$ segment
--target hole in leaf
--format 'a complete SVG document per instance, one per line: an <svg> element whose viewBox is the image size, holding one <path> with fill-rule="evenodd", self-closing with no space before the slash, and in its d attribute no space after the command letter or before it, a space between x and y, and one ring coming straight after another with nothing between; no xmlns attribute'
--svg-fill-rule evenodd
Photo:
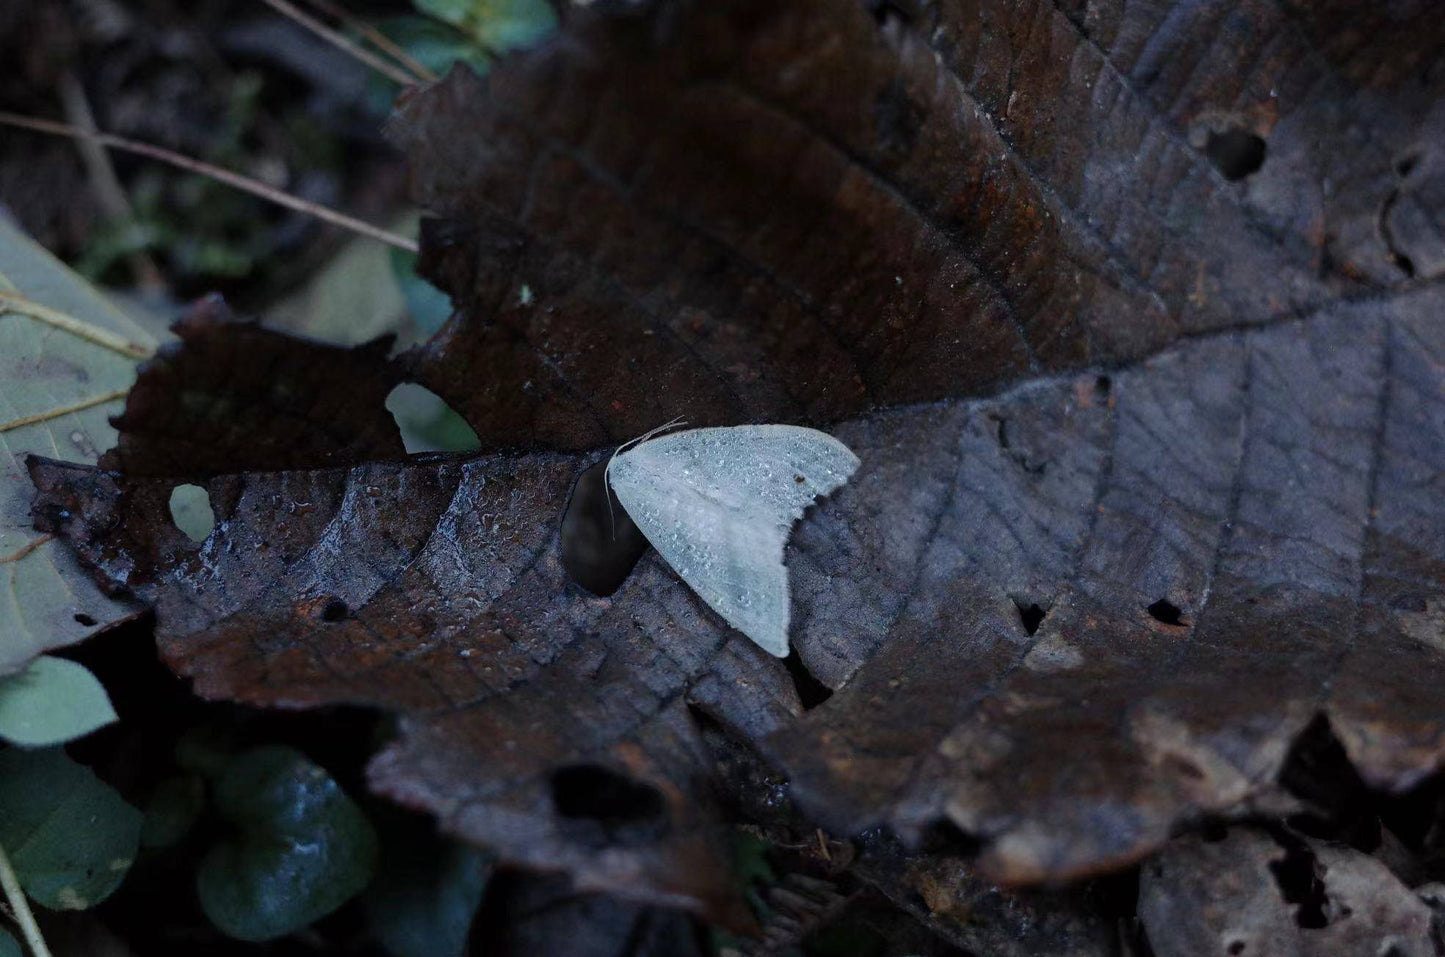
<svg viewBox="0 0 1445 957"><path fill-rule="evenodd" d="M1408 256L1397 251L1392 251L1390 255L1395 266L1408 278L1414 278L1416 275L1416 269L1412 259Z"/></svg>
<svg viewBox="0 0 1445 957"><path fill-rule="evenodd" d="M1031 636L1035 635L1043 620L1047 614L1047 610L1036 603L1025 604L1021 599L1013 598L1020 615L1020 619L1027 634Z"/></svg>
<svg viewBox="0 0 1445 957"><path fill-rule="evenodd" d="M910 0L900 0L900 2L889 2L889 0L873 0L868 5L877 24L881 26L885 25L890 21L896 21L906 25L915 19L909 8L916 5Z"/></svg>
<svg viewBox="0 0 1445 957"><path fill-rule="evenodd" d="M1205 146L1205 153L1227 180L1236 181L1258 171L1263 165L1266 154L1266 144L1262 138L1246 130L1234 128L1221 131L1210 131Z"/></svg>
<svg viewBox="0 0 1445 957"><path fill-rule="evenodd" d="M215 528L215 519L208 492L202 487L192 484L181 484L172 489L169 499L169 510L173 522L188 538L197 543L205 542Z"/></svg>
<svg viewBox="0 0 1445 957"><path fill-rule="evenodd" d="M1299 927L1317 929L1327 926L1326 910L1327 898L1323 884L1315 874L1315 857L1303 843L1297 840L1279 839L1286 852L1284 858L1269 863L1269 868L1284 900L1296 906L1295 917Z"/></svg>
<svg viewBox="0 0 1445 957"><path fill-rule="evenodd" d="M1164 598L1161 598L1147 607L1147 612L1156 620L1166 625L1179 626L1188 624L1182 617L1182 610L1176 605Z"/></svg>
<svg viewBox="0 0 1445 957"><path fill-rule="evenodd" d="M320 612L321 620L331 623L343 621L349 616L350 610L346 602L336 597L331 597L323 605Z"/></svg>
<svg viewBox="0 0 1445 957"><path fill-rule="evenodd" d="M1228 944L1227 949L1227 953L1231 955L1239 955L1244 953L1247 945L1245 941L1236 939Z"/></svg>
<svg viewBox="0 0 1445 957"><path fill-rule="evenodd" d="M802 706L806 711L814 708L828 700L834 692L812 674L801 661L796 649L791 648L783 663L787 669L797 693Z"/></svg>
<svg viewBox="0 0 1445 957"><path fill-rule="evenodd" d="M1398 176L1402 179L1408 177L1413 171L1419 163L1420 155L1411 153L1400 157L1396 160L1395 169Z"/></svg>
<svg viewBox="0 0 1445 957"><path fill-rule="evenodd" d="M1277 780L1285 789L1300 799L1306 810L1287 819L1291 829L1312 837L1342 842L1367 852L1375 850L1380 842L1380 809L1324 715L1317 715L1294 741ZM1405 821L1389 813L1400 804L1386 809L1391 828L1407 842L1423 839L1425 830L1434 823L1434 798L1429 801L1430 810L1416 830L1404 825Z"/></svg>
<svg viewBox="0 0 1445 957"><path fill-rule="evenodd" d="M97 624L96 619L87 614L82 613L78 613L73 616L75 622L85 627L92 627Z"/></svg>
<svg viewBox="0 0 1445 957"><path fill-rule="evenodd" d="M595 595L604 596L613 594L622 584L648 547L647 541L628 514L604 486L605 460L582 473L575 485L562 519L561 531L562 565L574 582ZM611 498L611 514L607 506Z"/></svg>
<svg viewBox="0 0 1445 957"><path fill-rule="evenodd" d="M594 846L609 844L637 844L655 839L665 827L667 821L665 804L661 793L655 788L597 764L579 764L559 768L551 777L551 792L554 809L573 838Z"/></svg>
<svg viewBox="0 0 1445 957"><path fill-rule="evenodd" d="M1094 390L1097 396L1101 398L1106 398L1110 395L1112 388L1112 378L1106 375L1101 375L1096 378L1094 386Z"/></svg>
<svg viewBox="0 0 1445 957"><path fill-rule="evenodd" d="M928 854L963 857L974 857L983 847L982 841L962 829L949 818L940 818L928 824L920 836L919 841L920 850Z"/></svg>
<svg viewBox="0 0 1445 957"><path fill-rule="evenodd" d="M416 383L404 382L394 387L385 399L385 407L393 416L408 454L431 452L471 452L480 448L480 442L475 432L459 414L434 392Z"/></svg>
<svg viewBox="0 0 1445 957"><path fill-rule="evenodd" d="M1228 831L1224 822L1211 818L1207 818L1201 823L1199 831L1201 840L1207 843L1218 843L1226 838Z"/></svg>

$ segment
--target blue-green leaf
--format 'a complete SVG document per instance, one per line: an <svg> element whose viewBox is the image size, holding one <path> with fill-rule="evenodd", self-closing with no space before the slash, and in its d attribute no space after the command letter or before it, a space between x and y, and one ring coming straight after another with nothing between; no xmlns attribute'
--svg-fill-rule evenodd
<svg viewBox="0 0 1445 957"><path fill-rule="evenodd" d="M416 7L421 11L463 31L486 51L502 52L534 45L552 33L557 24L555 11L547 0L414 0Z"/></svg>
<svg viewBox="0 0 1445 957"><path fill-rule="evenodd" d="M431 827L399 822L395 827L383 828L382 865L365 898L369 921L376 939L392 957L460 957L465 951L470 929L492 870L489 857L483 851L440 836Z"/></svg>
<svg viewBox="0 0 1445 957"><path fill-rule="evenodd" d="M196 881L201 904L209 919L224 933L239 940L266 941L295 931L330 913L366 886L376 869L377 841L369 821L326 771L291 747L267 746L245 752L232 761L216 783L213 803L217 814L237 831L235 839L215 844L203 861Z"/></svg>
<svg viewBox="0 0 1445 957"><path fill-rule="evenodd" d="M53 909L85 909L108 897L118 886L135 857L142 815L86 768L71 761L60 748L35 751L9 750L0 752L0 846L4 847L27 894L40 904Z"/></svg>

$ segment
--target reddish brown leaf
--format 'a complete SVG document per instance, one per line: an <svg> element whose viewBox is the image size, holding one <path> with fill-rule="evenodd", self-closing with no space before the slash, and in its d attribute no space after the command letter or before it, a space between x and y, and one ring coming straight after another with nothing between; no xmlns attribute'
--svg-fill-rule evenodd
<svg viewBox="0 0 1445 957"><path fill-rule="evenodd" d="M712 759L696 730L699 714L775 762L804 810L842 835L881 823L910 839L947 819L981 842L984 872L1012 882L1058 880L1118 867L1149 854L1202 814L1242 812L1269 792L1293 739L1322 712L1369 784L1399 790L1436 771L1445 752L1445 636L1445 339L1442 238L1430 219L1441 130L1438 20L1357 30L1343 6L1298 11L1287 4L1075 5L1028 0L866 7L842 0L738 1L573 14L559 39L478 79L463 71L407 99L396 128L413 155L419 195L442 217L427 230L424 259L458 302L459 318L404 367L464 413L490 455L355 463L358 448L294 437L291 472L229 452L136 454L123 475L37 463L41 526L67 535L105 579L155 603L161 653L205 695L273 705L370 704L402 713L402 737L372 765L373 784L516 862L570 872L580 884L742 921L721 863ZM557 531L573 483L619 440L680 414L695 424L780 420L827 423L863 460L853 481L801 523L789 549L796 659L828 688L799 697L788 668L738 639L651 554L605 599L568 582ZM206 475L218 529L199 549L170 525L164 505L173 483ZM125 427L147 429L160 409L132 408Z"/></svg>

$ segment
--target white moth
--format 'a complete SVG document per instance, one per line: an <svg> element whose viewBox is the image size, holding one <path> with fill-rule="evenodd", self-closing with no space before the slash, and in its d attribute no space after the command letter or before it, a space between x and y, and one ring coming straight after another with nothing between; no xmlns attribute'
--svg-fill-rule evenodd
<svg viewBox="0 0 1445 957"><path fill-rule="evenodd" d="M816 497L828 495L846 482L860 464L858 457L836 438L816 430L790 425L748 425L688 430L657 438L643 436L631 450L617 452L607 469L607 478L620 503L648 540L689 587L729 623L769 653L782 658L788 654L790 603L784 547L794 524Z"/></svg>

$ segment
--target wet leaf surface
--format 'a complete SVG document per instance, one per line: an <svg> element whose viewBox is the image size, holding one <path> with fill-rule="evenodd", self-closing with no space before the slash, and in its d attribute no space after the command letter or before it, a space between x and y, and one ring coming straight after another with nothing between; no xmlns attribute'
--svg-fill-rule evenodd
<svg viewBox="0 0 1445 957"><path fill-rule="evenodd" d="M368 820L325 770L293 748L272 745L253 749L236 757L214 783L214 801L217 814L233 832L210 849L197 872L196 891L207 917L228 936L247 941L265 941L289 934L332 912L369 883L376 869L377 838Z"/></svg>
<svg viewBox="0 0 1445 957"><path fill-rule="evenodd" d="M1440 25L1404 9L1355 25L1342 6L1305 10L1263 2L1176 8L991 1L903 9L826 0L779 6L746 2L572 14L557 40L506 60L483 81L464 71L406 98L394 128L412 154L418 196L439 218L425 226L422 265L452 296L459 314L426 346L393 365L334 349L316 380L296 352L297 376L322 390L349 367L366 388L404 378L441 394L474 428L485 454L400 458L371 418L382 401L356 399L362 426L313 436L299 425L282 443L224 433L203 450L144 452L139 444L119 473L40 461L32 467L43 528L66 536L110 584L156 606L161 653L198 691L261 705L309 707L336 701L390 708L402 714L401 735L370 767L374 788L437 814L445 830L496 849L507 862L566 872L583 888L684 907L747 925L718 830L716 768L701 723L763 753L804 812L839 835L882 824L912 842L941 820L976 840L980 878L1015 883L1062 880L1117 869L1157 851L1182 826L1214 814L1244 813L1272 797L1291 744L1321 713L1367 784L1401 790L1434 772L1445 752L1445 290L1429 266L1400 267L1401 241L1377 225L1430 193L1427 166L1401 173L1395 158L1440 150ZM730 631L650 553L601 598L572 582L559 532L575 483L614 443L683 414L692 425L790 421L825 425L863 461L851 483L812 510L795 530L787 555L796 659L773 661ZM177 480L202 483L211 494L216 530L198 546L168 522L166 496ZM188 342L169 361L224 385L212 364L286 346L237 340L233 353L206 357ZM172 412L141 406L147 369L127 410L125 428L140 433ZM1418 217L1409 228L1411 263L1442 242Z"/></svg>

